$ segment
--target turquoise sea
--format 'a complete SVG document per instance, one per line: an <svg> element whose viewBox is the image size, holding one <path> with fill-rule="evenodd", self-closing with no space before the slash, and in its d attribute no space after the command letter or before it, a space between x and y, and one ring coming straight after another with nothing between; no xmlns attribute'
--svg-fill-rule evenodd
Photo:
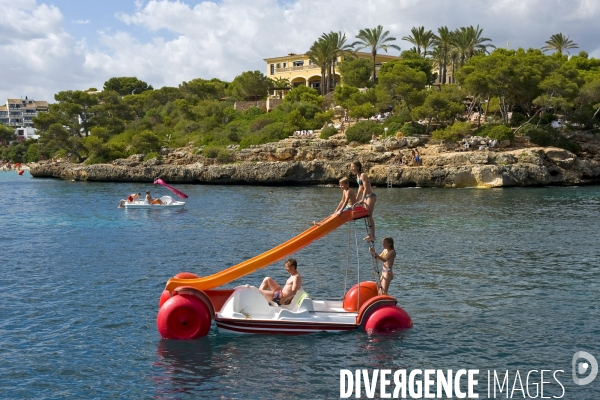
<svg viewBox="0 0 600 400"><path fill-rule="evenodd" d="M191 197L183 210L122 210L116 204L129 193L151 189L154 195L169 194L165 189L137 183L92 183L33 178L27 173L1 172L0 179L0 399L103 399L107 398L196 399L301 399L340 398L340 369L408 369L479 369L478 398L487 398L487 371L504 375L508 369L511 390L518 370L524 387L528 371L551 370L545 375L544 396L572 399L600 399L600 377L585 387L573 384L571 359L576 351L586 351L600 360L600 187L477 189L377 189L375 216L377 237L393 236L398 256L390 291L413 318L414 328L387 335L369 336L361 332L299 336L233 336L218 333L214 325L208 337L191 341L162 341L156 329L157 302L167 279L182 270L206 275L226 268L286 241L333 211L340 198L339 188L175 185ZM295 254L306 290L315 298L339 298L343 296L345 271L348 263L354 280L357 261L362 265L361 278L370 279L370 258L365 244L359 243L357 258L353 231L347 225ZM283 281L286 277L282 262L231 283L229 287L247 283L257 286L266 274ZM530 394L541 380L538 372L529 378ZM365 234L363 222L355 226L359 241ZM524 398L518 389L511 398Z"/></svg>

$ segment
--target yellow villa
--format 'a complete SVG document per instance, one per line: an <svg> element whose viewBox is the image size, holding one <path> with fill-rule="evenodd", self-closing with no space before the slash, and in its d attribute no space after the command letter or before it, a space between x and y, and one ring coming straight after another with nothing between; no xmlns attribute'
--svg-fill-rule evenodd
<svg viewBox="0 0 600 400"><path fill-rule="evenodd" d="M306 54L299 54L291 53L285 56L283 56L263 59L266 63L266 76L272 79L284 78L290 81L292 87L304 85L314 88L321 93L320 87L321 73L321 67L311 62ZM376 59L376 69L378 70L384 63L400 59L400 57L389 55L385 54L377 54ZM355 56L372 60L372 53L362 52L357 52ZM334 75L334 88L340 81L340 76L336 67ZM341 57L337 60L341 61ZM337 68L337 61L335 65Z"/></svg>

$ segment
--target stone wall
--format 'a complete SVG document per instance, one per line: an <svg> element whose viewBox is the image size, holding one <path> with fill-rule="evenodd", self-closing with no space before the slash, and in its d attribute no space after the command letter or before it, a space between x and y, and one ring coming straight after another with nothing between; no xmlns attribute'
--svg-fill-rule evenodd
<svg viewBox="0 0 600 400"><path fill-rule="evenodd" d="M268 112L269 112L274 109L279 105L283 103L283 99L280 99L268 98L266 104L266 108Z"/></svg>

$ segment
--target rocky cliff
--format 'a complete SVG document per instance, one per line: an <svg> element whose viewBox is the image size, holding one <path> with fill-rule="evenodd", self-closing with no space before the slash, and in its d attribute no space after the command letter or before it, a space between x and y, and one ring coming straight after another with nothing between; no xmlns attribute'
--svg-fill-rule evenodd
<svg viewBox="0 0 600 400"><path fill-rule="evenodd" d="M35 177L52 177L70 180L148 182L159 176L169 183L297 185L336 183L341 177L350 175L349 164L358 159L368 169L373 185L384 186L390 179L394 187L490 187L600 184L600 135L581 135L575 137L583 147L583 157L559 148L531 146L526 140L519 139L519 143L503 144L503 148L478 150L476 145L470 151L457 151L455 144L429 143L427 138L388 139L368 145L349 144L339 135L328 140L289 139L241 150L233 149L228 160L207 159L189 149L163 150L162 160L154 159L144 162L141 156L133 156L106 164L85 165L56 162L49 162L31 165L30 173ZM418 148L422 157L422 166L411 166L392 164L397 154L409 155L412 148Z"/></svg>

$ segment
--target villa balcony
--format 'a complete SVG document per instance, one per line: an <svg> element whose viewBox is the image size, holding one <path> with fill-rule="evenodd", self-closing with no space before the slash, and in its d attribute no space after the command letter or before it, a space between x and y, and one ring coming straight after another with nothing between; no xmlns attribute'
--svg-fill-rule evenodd
<svg viewBox="0 0 600 400"><path fill-rule="evenodd" d="M286 72L299 71L315 69L320 69L319 65L313 64L311 65L299 66L293 67L279 68L275 68L275 73L281 73Z"/></svg>

